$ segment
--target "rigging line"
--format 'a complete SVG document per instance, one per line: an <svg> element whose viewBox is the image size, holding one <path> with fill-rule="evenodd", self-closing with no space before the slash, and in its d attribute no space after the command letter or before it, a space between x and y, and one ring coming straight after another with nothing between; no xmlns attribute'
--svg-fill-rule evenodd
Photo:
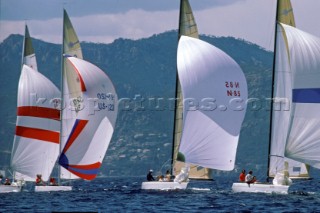
<svg viewBox="0 0 320 213"><path fill-rule="evenodd" d="M267 174L267 179L269 178L270 162L270 154L271 148L272 134L273 110L273 103L274 89L275 71L276 65L275 67L276 56L277 38L277 29L278 17L279 1L281 0L277 0L276 12L275 17L275 23L274 42L274 47L273 62L272 75L271 94L270 114L269 135L269 140L268 151L268 155Z"/></svg>

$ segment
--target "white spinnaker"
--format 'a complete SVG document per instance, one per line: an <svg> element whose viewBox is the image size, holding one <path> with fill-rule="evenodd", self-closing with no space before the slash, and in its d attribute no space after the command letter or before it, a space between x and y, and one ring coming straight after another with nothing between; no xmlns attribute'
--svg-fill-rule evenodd
<svg viewBox="0 0 320 213"><path fill-rule="evenodd" d="M246 112L247 89L247 85L245 77L239 65L229 56L219 49L201 40L188 37L182 36L179 41L177 57L177 63L179 78L181 84L184 101L183 121L184 119L182 138L179 151L184 155L186 162L214 169L225 170L231 170L234 168L236 153L241 126ZM195 101L194 103L199 104L199 108L195 111L192 103L187 100Z"/></svg>
<svg viewBox="0 0 320 213"><path fill-rule="evenodd" d="M20 77L18 89L16 131L13 148L11 162L12 170L16 173L15 178L18 179L22 177L27 181L35 181L36 175L41 174L44 181L48 180L59 154L59 132L60 128L59 121L59 107L60 93L56 86L53 83L40 73L25 65L23 65Z"/></svg>
<svg viewBox="0 0 320 213"><path fill-rule="evenodd" d="M290 55L290 60L293 77L293 108L291 120L291 126L285 150L285 156L309 165L313 167L320 168L320 134L319 130L320 124L320 55L320 38L287 25L282 24L287 36Z"/></svg>
<svg viewBox="0 0 320 213"><path fill-rule="evenodd" d="M84 60L73 57L67 57L68 63L73 67L73 71L78 76L82 93L82 101L80 110L76 110L77 115L76 118L79 121L83 121L87 122L84 127L79 133L79 134L72 143L69 141L70 135L67 139L63 152L70 166L70 170L77 170L77 166L91 165L98 162L102 163L104 157L113 133L115 125L118 110L117 105L117 97L115 89L109 77L100 69L94 65ZM85 174L81 176L81 172L76 175L89 180L91 176L87 178ZM73 123L73 130L75 126Z"/></svg>

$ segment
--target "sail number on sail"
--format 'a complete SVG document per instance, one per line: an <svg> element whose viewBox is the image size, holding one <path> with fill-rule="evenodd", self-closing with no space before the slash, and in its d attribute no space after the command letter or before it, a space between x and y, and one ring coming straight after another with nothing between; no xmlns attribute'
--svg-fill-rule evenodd
<svg viewBox="0 0 320 213"><path fill-rule="evenodd" d="M239 82L227 81L225 82L225 86L227 89L227 96L231 96L240 97L241 95L240 90L236 90L240 88L240 84Z"/></svg>
<svg viewBox="0 0 320 213"><path fill-rule="evenodd" d="M98 105L99 110L105 110L105 109L109 111L114 111L114 102L115 96L113 94L109 93L108 94L102 93L97 93L97 97L99 100L103 100L112 101L112 103L99 102Z"/></svg>

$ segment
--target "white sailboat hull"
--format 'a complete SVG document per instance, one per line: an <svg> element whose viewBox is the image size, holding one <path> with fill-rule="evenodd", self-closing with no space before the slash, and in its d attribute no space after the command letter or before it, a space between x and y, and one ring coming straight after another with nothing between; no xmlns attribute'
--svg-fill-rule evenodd
<svg viewBox="0 0 320 213"><path fill-rule="evenodd" d="M141 186L141 189L146 190L172 190L181 189L183 190L187 188L188 183L186 182L178 183L180 182L166 182L154 181L150 181L148 182L143 182Z"/></svg>
<svg viewBox="0 0 320 213"><path fill-rule="evenodd" d="M233 183L232 188L233 191L236 192L242 192L261 193L273 193L288 194L288 190L289 186L283 185L276 185L265 183L260 183L250 184L250 186L246 183Z"/></svg>
<svg viewBox="0 0 320 213"><path fill-rule="evenodd" d="M10 184L12 185L0 185L0 193L16 192L21 192L23 184L15 182L14 182L12 183Z"/></svg>
<svg viewBox="0 0 320 213"><path fill-rule="evenodd" d="M35 192L43 192L58 191L72 191L72 186L35 186Z"/></svg>
<svg viewBox="0 0 320 213"><path fill-rule="evenodd" d="M0 185L0 193L4 193L15 192L21 192L22 186L18 185Z"/></svg>

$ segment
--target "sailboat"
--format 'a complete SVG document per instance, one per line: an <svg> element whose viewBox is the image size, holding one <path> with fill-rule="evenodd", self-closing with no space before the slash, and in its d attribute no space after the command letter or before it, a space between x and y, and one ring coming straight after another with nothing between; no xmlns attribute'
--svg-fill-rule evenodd
<svg viewBox="0 0 320 213"><path fill-rule="evenodd" d="M109 77L98 67L82 59L82 53L79 41L66 11L64 9L63 46L62 71L62 100L60 150L59 163L60 167L59 172L59 179L77 179L91 180L95 179L98 174L113 134L117 116L118 108L117 106L118 98L113 84ZM41 190L46 190L44 186L40 186Z"/></svg>
<svg viewBox="0 0 320 213"><path fill-rule="evenodd" d="M59 153L58 147L59 145L59 118L60 112L56 105L61 92L58 89L52 82L39 72L38 73L36 58L28 28L26 24L25 29L25 34L23 47L22 66L18 88L17 101L17 115L16 126L11 159L11 167L13 171L14 180L19 180L18 184L11 186L18 188L14 191L20 191L21 185L24 181L35 181L36 174L42 174L44 180L48 180Z"/></svg>
<svg viewBox="0 0 320 213"><path fill-rule="evenodd" d="M171 182L142 182L142 189L156 189L160 190L181 189L185 189L188 183L186 179L190 170L188 163L206 168L229 171L234 169L235 160L241 126L246 112L247 88L246 79L239 65L229 56L221 50L206 42L194 37L181 35L178 43L177 58L177 67L179 80L181 88L182 105L183 105L181 129L181 138L177 156L177 160L184 162L187 165L181 169L181 173L176 176L175 181ZM181 0L181 11L186 11L184 22L193 17L188 0ZM190 26L184 28L192 33L196 30L193 20Z"/></svg>
<svg viewBox="0 0 320 213"><path fill-rule="evenodd" d="M320 126L320 122L318 118L316 109L319 99L317 93L319 85L318 80L320 76L320 39L314 36L295 28L292 6L290 0L278 0L277 5L277 20L276 27L273 84L273 94L274 102L272 106L271 116L269 161L268 166L268 177L274 177L272 184L251 184L250 187L245 183L234 183L232 189L236 192L261 192L270 193L274 192L283 193L288 193L289 185L292 183L291 178L309 178L309 165L318 168L320 159L318 154L320 147L319 133L315 130Z"/></svg>

